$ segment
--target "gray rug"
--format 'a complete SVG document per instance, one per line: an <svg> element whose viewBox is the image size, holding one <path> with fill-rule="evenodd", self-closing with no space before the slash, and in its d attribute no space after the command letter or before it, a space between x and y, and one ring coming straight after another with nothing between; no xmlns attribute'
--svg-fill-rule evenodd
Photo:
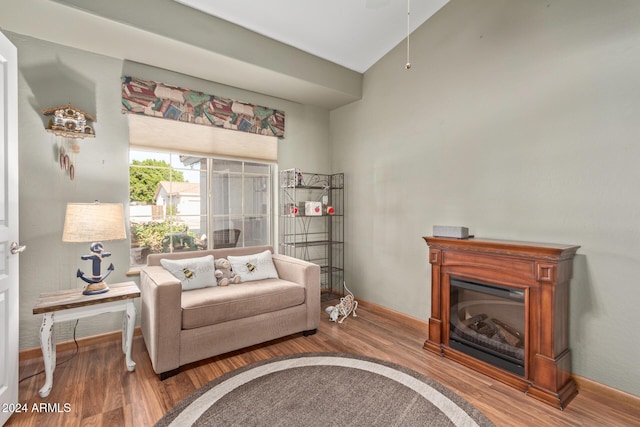
<svg viewBox="0 0 640 427"><path fill-rule="evenodd" d="M330 353L310 353L271 359L238 369L220 377L198 390L181 402L161 419L155 426L306 426L485 426L494 426L489 420L470 404L447 388L421 374L393 363L353 355Z"/></svg>

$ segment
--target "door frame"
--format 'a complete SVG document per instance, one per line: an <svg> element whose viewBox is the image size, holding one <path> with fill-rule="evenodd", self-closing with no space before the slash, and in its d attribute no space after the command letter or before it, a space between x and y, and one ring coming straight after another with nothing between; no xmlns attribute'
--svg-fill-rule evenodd
<svg viewBox="0 0 640 427"><path fill-rule="evenodd" d="M0 187L0 220L0 257L4 258L0 262L0 315L2 319L2 329L0 335L0 395L0 425L4 424L12 414L11 407L18 404L19 333L19 256L11 251L11 242L18 242L19 225L18 220L18 78L17 49L1 31L0 33L0 114L0 134L3 145L0 149Z"/></svg>

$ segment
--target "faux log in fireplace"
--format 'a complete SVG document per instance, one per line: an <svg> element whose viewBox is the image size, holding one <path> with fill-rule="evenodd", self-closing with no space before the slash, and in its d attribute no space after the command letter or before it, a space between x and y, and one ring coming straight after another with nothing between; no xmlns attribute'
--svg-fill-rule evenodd
<svg viewBox="0 0 640 427"><path fill-rule="evenodd" d="M429 247L429 261L432 265L431 314L429 321L429 335L424 345L425 349L456 361L525 392L535 398L558 408L564 408L578 392L571 375L571 361L568 343L568 323L569 283L572 273L572 259L580 246L520 242L474 238L460 239L424 237Z"/></svg>

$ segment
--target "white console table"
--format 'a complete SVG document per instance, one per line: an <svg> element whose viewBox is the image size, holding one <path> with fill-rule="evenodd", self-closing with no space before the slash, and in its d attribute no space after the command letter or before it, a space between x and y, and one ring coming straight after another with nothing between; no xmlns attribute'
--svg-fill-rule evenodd
<svg viewBox="0 0 640 427"><path fill-rule="evenodd" d="M123 311L122 344L122 349L126 356L126 366L129 372L135 370L136 365L131 356L132 342L136 316L136 312L133 299L140 296L140 291L134 282L127 282L118 284L109 285L110 290L105 293L93 295L83 295L80 288L41 294L33 309L33 315L44 314L40 333L41 345L45 368L45 385L39 390L40 397L48 397L53 385L53 375L56 365L56 355L54 331L54 323L84 318L104 313Z"/></svg>

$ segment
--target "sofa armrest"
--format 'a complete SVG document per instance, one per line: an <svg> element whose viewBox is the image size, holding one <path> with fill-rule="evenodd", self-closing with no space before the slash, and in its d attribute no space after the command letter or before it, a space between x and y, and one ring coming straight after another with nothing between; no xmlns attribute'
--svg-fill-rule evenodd
<svg viewBox="0 0 640 427"><path fill-rule="evenodd" d="M320 302L320 266L316 264L285 255L279 254L273 254L272 258L280 279L300 284L305 287L305 303L307 306L307 331L313 330L318 328L320 323L320 313L321 309Z"/></svg>
<svg viewBox="0 0 640 427"><path fill-rule="evenodd" d="M142 268L140 275L141 299L141 328L154 371L159 374L179 368L181 319L181 297L182 289L180 281L168 271L159 265Z"/></svg>

